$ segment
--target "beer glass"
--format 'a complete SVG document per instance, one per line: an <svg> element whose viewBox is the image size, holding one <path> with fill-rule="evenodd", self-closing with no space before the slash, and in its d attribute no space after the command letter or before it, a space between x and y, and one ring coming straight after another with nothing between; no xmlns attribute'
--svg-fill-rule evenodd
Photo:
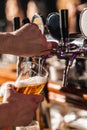
<svg viewBox="0 0 87 130"><path fill-rule="evenodd" d="M42 65L35 62L26 62L26 63L20 73L15 83L15 90L20 93L27 94L39 94L43 89L47 81L48 75L48 71L47 73L46 67L45 69Z"/></svg>
<svg viewBox="0 0 87 130"><path fill-rule="evenodd" d="M5 84L13 84L15 86L15 90L20 93L27 94L37 94L41 93L41 92L43 89L47 81L48 75L48 70L47 72L46 68L44 68L42 64L34 62L26 62L24 65L24 66L20 72L20 73L16 81L14 82L7 82L3 84L2 85L0 88L0 102L2 102L5 91L5 87L8 86Z"/></svg>

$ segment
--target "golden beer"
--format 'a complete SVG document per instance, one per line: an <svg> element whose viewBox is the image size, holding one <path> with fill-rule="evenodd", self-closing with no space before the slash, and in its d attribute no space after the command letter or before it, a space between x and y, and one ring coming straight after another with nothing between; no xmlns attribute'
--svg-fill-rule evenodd
<svg viewBox="0 0 87 130"><path fill-rule="evenodd" d="M3 98L4 97L0 96L0 102L2 102Z"/></svg>
<svg viewBox="0 0 87 130"><path fill-rule="evenodd" d="M46 83L46 81L45 77L37 76L33 77L28 78L30 79L26 79L18 81L18 83L16 82L15 86L15 90L20 93L27 94L39 94L43 89Z"/></svg>
<svg viewBox="0 0 87 130"><path fill-rule="evenodd" d="M45 77L37 76L33 76L35 77L31 77L27 79L22 79L18 81L14 82L16 83L10 82L8 82L2 85L0 89L0 102L2 102L4 94L5 88L7 85L5 84L9 84L9 83L14 85L15 86L15 90L20 93L27 94L39 94L43 89L47 81L47 78Z"/></svg>

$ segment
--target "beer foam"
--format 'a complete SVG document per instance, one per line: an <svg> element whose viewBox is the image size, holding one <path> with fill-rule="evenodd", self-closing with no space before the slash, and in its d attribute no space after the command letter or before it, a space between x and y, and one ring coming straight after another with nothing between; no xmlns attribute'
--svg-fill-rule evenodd
<svg viewBox="0 0 87 130"><path fill-rule="evenodd" d="M32 85L38 84L38 85L46 82L47 80L47 78L46 77L36 76L35 77L31 77L28 79L26 79L15 82L15 87L24 87L28 85L34 86Z"/></svg>

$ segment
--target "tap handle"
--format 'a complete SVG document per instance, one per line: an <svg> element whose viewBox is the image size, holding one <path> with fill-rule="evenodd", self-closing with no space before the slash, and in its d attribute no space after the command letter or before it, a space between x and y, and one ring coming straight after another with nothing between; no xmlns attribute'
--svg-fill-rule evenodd
<svg viewBox="0 0 87 130"><path fill-rule="evenodd" d="M64 10L59 10L60 20L60 28L61 34L61 38L63 41L62 45L63 43L64 45L62 46L66 46L66 45L68 41L69 30L68 29L68 10L66 9Z"/></svg>
<svg viewBox="0 0 87 130"><path fill-rule="evenodd" d="M13 20L13 31L14 31L20 28L20 18L19 17L15 17Z"/></svg>
<svg viewBox="0 0 87 130"><path fill-rule="evenodd" d="M26 23L30 23L30 20L28 18L24 18L22 21L22 24L25 25Z"/></svg>

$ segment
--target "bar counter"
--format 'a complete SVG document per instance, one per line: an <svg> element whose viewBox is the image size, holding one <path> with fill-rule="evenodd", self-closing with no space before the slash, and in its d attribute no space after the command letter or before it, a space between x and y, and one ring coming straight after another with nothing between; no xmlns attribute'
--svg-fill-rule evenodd
<svg viewBox="0 0 87 130"><path fill-rule="evenodd" d="M17 76L16 71L16 65L14 64L10 65L4 67L0 67L0 85L1 85L6 82L11 81L15 81Z"/></svg>
<svg viewBox="0 0 87 130"><path fill-rule="evenodd" d="M48 92L49 100L52 102L56 102L54 103L60 104L65 106L67 105L71 105L77 108L78 108L82 109L87 110L87 88L82 88L70 86L66 87L62 87L62 81L55 82L53 81L49 81L48 84Z"/></svg>

